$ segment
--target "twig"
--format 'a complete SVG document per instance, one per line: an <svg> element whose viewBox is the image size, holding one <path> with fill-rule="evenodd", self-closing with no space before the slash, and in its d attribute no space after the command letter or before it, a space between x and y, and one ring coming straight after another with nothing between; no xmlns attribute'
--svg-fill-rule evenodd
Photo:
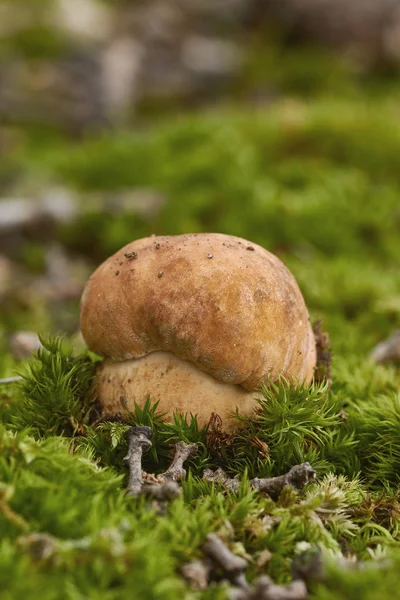
<svg viewBox="0 0 400 600"><path fill-rule="evenodd" d="M183 564L179 569L182 575L185 580L191 587L195 589L202 590L207 589L208 585L211 567L210 563L205 560L201 561L194 561Z"/></svg>
<svg viewBox="0 0 400 600"><path fill-rule="evenodd" d="M395 363L400 364L400 329L395 330L389 338L375 346L370 355L371 359L375 362L379 364L384 364L392 362Z"/></svg>
<svg viewBox="0 0 400 600"><path fill-rule="evenodd" d="M0 385L5 385L10 384L24 380L22 376L15 376L13 377L12 377L0 379Z"/></svg>
<svg viewBox="0 0 400 600"><path fill-rule="evenodd" d="M283 475L275 477L262 479L256 478L249 481L252 488L267 493L273 498L277 498L284 487L290 486L298 490L300 490L308 483L316 478L316 471L312 469L311 465L307 462L292 467L289 472Z"/></svg>
<svg viewBox="0 0 400 600"><path fill-rule="evenodd" d="M23 531L29 531L30 527L29 523L20 515L12 509L4 498L0 498L0 513L2 513L5 519L9 521L13 525Z"/></svg>
<svg viewBox="0 0 400 600"><path fill-rule="evenodd" d="M130 428L128 432L129 446L127 455L123 459L128 461L129 473L128 490L126 494L130 496L140 494L142 487L142 455L151 448L152 444L150 440L152 435L152 431L150 427L140 426Z"/></svg>
<svg viewBox="0 0 400 600"><path fill-rule="evenodd" d="M315 479L317 473L312 468L308 462L293 466L288 473L280 476L268 478L255 478L249 481L251 488L268 493L274 500L278 497L285 486L290 486L298 490L302 489L306 484ZM237 492L241 483L236 477L232 479L228 477L224 471L220 468L213 472L211 469L205 469L203 473L203 479L207 481L218 483L223 486L226 490Z"/></svg>
<svg viewBox="0 0 400 600"><path fill-rule="evenodd" d="M175 455L169 470L159 476L153 476L142 472L142 455L150 449L152 445L151 440L152 432L151 428L144 426L137 426L129 429L128 433L129 445L128 452L124 459L128 461L129 471L129 477L127 493L128 496L135 496L142 495L148 497L153 501L152 505L158 513L162 513L165 509L165 504L170 501L179 497L181 493L177 481L186 476L186 470L182 468L185 460L197 452L197 444L186 444L182 442L177 443L175 447Z"/></svg>
<svg viewBox="0 0 400 600"><path fill-rule="evenodd" d="M17 538L16 543L22 549L28 551L33 559L38 561L47 560L53 557L57 551L59 545L57 539L50 535L45 533L31 533L31 534Z"/></svg>
<svg viewBox="0 0 400 600"><path fill-rule="evenodd" d="M179 497L181 493L181 491L176 481L166 481L159 484L156 483L152 484L142 484L140 492L142 495L149 496L153 499L160 502L167 502Z"/></svg>
<svg viewBox="0 0 400 600"><path fill-rule="evenodd" d="M305 584L302 580L297 580L285 585L274 584L270 577L266 576L261 576L255 583L246 590L232 589L229 593L229 600L307 600L307 589Z"/></svg>
<svg viewBox="0 0 400 600"><path fill-rule="evenodd" d="M209 534L203 547L203 551L221 568L233 584L243 589L248 589L248 584L244 574L247 567L247 561L243 558L235 555L228 549L217 535L213 534Z"/></svg>
<svg viewBox="0 0 400 600"><path fill-rule="evenodd" d="M186 471L183 467L184 462L190 457L196 455L198 451L198 444L187 444L182 441L175 444L175 454L172 462L170 466L166 472L162 473L159 477L165 479L175 481L180 481L186 477Z"/></svg>
<svg viewBox="0 0 400 600"><path fill-rule="evenodd" d="M216 483L224 487L228 491L238 492L240 486L240 482L236 475L234 479L229 478L222 468L218 468L215 472L210 469L205 469L203 472L203 480L208 481L212 483Z"/></svg>

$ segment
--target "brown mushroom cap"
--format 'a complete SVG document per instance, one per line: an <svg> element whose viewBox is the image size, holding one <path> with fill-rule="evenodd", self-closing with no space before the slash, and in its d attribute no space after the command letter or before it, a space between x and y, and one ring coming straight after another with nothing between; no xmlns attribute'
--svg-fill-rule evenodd
<svg viewBox="0 0 400 600"><path fill-rule="evenodd" d="M102 264L87 282L81 301L81 329L89 349L117 361L139 358L156 351L170 352L177 357L191 362L223 383L237 384L250 391L257 390L262 383L270 380L275 381L281 376L308 382L312 379L316 358L314 338L304 300L293 276L279 259L261 247L243 239L221 234L193 234L144 238L128 244Z"/></svg>

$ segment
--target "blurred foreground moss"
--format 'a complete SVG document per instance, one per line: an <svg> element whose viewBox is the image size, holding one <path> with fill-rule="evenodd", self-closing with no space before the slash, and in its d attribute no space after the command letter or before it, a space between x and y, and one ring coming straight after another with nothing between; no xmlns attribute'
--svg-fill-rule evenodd
<svg viewBox="0 0 400 600"><path fill-rule="evenodd" d="M398 491L400 460L398 452L400 403L398 373L391 369L370 365L354 356L352 361L338 359L332 391L325 385L293 388L284 382L265 392L255 420L244 419L245 428L233 437L221 441L217 447L208 445L206 431L198 429L194 417L178 417L168 425L151 402L131 415L126 423L89 420L83 399L91 382L92 362L85 354L71 355L71 348L57 340L48 340L29 365L22 384L9 398L8 410L1 413L0 438L0 526L3 536L0 563L0 579L7 599L34 597L31 585L39 585L44 598L104 597L109 598L195 598L226 598L225 586L215 584L201 593L189 589L178 573L184 561L202 558L201 547L208 532L218 532L234 550L252 557L248 571L250 580L266 572L278 583L290 580L292 562L305 546L319 548L326 571L323 584L311 585L311 598L339 600L365 593L365 581L380 599L389 598L389 589L399 581L397 568L400 543L400 505ZM153 451L144 456L144 468L151 472L162 472L168 459L168 445L179 440L199 443L199 455L191 460L191 469L180 499L173 501L164 515L145 507L145 500L124 497L127 423L146 425L154 429ZM248 477L280 474L297 462L308 461L317 469L318 480L300 492L284 489L277 502L249 488ZM228 492L201 479L203 467L221 467L243 480L238 493ZM257 560L265 549L272 554L265 564ZM362 559L362 568L351 563Z"/></svg>

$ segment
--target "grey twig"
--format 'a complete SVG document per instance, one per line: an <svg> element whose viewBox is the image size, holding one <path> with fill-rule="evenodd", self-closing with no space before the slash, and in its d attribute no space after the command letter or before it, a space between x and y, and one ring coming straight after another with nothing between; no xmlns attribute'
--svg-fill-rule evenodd
<svg viewBox="0 0 400 600"><path fill-rule="evenodd" d="M208 561L194 561L185 563L180 567L180 571L183 577L190 586L195 589L202 590L207 589L208 585L211 566Z"/></svg>
<svg viewBox="0 0 400 600"><path fill-rule="evenodd" d="M215 472L210 469L205 469L203 472L203 479L212 483L216 483L224 487L228 491L238 492L240 485L240 480L236 477L232 479L228 477L226 473L219 467Z"/></svg>
<svg viewBox="0 0 400 600"><path fill-rule="evenodd" d="M166 481L159 484L156 483L152 484L143 484L140 492L142 495L149 496L153 499L160 502L167 502L180 497L181 491L176 481Z"/></svg>
<svg viewBox="0 0 400 600"><path fill-rule="evenodd" d="M167 479L165 480L180 481L186 477L186 471L183 467L184 462L190 457L196 455L198 451L198 447L197 444L187 444L182 441L175 444L175 454L172 462L168 470L160 475L160 478Z"/></svg>
<svg viewBox="0 0 400 600"><path fill-rule="evenodd" d="M58 547L58 540L49 534L43 533L32 533L25 536L18 537L16 543L22 549L28 551L33 559L38 561L47 560L53 557L57 551Z"/></svg>
<svg viewBox="0 0 400 600"><path fill-rule="evenodd" d="M151 440L152 432L151 428L143 426L129 428L128 434L129 444L128 452L124 459L128 461L129 471L129 477L127 495L132 496L143 495L149 498L153 501L153 506L158 512L162 512L165 508L164 504L180 496L181 491L178 485L177 481L185 476L186 472L183 468L183 462L197 451L197 444L191 444L189 445L182 442L176 444L175 456L170 468L167 472L157 477L146 474L142 472L142 454L150 449L152 445Z"/></svg>
<svg viewBox="0 0 400 600"><path fill-rule="evenodd" d="M315 479L316 475L316 471L312 469L311 465L307 462L292 467L287 474L270 478L255 478L250 481L250 485L255 489L269 494L272 498L277 498L284 487L290 486L300 491L306 484Z"/></svg>
<svg viewBox="0 0 400 600"><path fill-rule="evenodd" d="M286 585L279 585L274 583L269 576L261 576L255 583L246 590L232 589L229 594L229 600L307 600L307 589L305 583L300 580L296 580Z"/></svg>
<svg viewBox="0 0 400 600"><path fill-rule="evenodd" d="M127 495L131 496L140 494L142 487L142 455L151 448L152 444L150 440L152 435L152 431L150 427L143 426L131 427L128 432L129 446L127 455L123 458L128 462L129 472L129 478Z"/></svg>
<svg viewBox="0 0 400 600"><path fill-rule="evenodd" d="M247 567L247 561L243 558L235 555L228 549L217 535L213 534L209 534L203 547L203 550L207 556L213 560L224 572L233 584L243 589L247 589L248 585L244 574Z"/></svg>
<svg viewBox="0 0 400 600"><path fill-rule="evenodd" d="M0 385L5 385L10 384L24 380L22 376L15 376L13 377L12 377L0 379Z"/></svg>
<svg viewBox="0 0 400 600"><path fill-rule="evenodd" d="M372 351L370 356L373 361L379 364L384 364L392 362L396 364L400 364L400 329L394 331L390 337L384 341L380 342Z"/></svg>
<svg viewBox="0 0 400 600"><path fill-rule="evenodd" d="M288 473L280 476L268 478L255 478L249 481L251 488L268 493L273 499L277 498L284 487L289 486L299 490L303 488L306 484L315 479L317 473L312 468L308 462L292 467ZM217 483L221 485L227 490L237 492L240 486L240 482L237 477L233 478L229 478L225 472L220 468L215 471L208 469L204 469L203 476L204 480Z"/></svg>

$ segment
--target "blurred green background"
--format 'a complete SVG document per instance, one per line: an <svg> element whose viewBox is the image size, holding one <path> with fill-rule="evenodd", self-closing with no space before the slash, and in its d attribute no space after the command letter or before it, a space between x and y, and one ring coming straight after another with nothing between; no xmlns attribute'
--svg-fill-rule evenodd
<svg viewBox="0 0 400 600"><path fill-rule="evenodd" d="M400 322L400 77L400 1L394 0L342 2L227 0L134 1L70 0L0 0L0 339L6 348L11 333L22 329L77 334L79 297L85 280L98 263L130 240L147 235L215 231L244 236L277 254L295 274L314 319L322 317L338 357L364 356Z"/></svg>

